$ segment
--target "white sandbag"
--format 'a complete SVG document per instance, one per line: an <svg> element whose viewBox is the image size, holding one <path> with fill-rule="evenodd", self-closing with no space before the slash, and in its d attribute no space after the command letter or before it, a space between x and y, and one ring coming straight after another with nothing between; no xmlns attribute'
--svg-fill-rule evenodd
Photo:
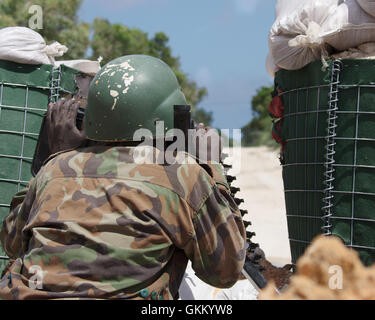
<svg viewBox="0 0 375 320"><path fill-rule="evenodd" d="M268 73L270 76L275 77L275 74L280 68L276 65L272 56L269 52L266 58L266 69Z"/></svg>
<svg viewBox="0 0 375 320"><path fill-rule="evenodd" d="M68 48L56 42L51 45L47 46L42 36L31 29L23 27L7 27L9 28L0 29L0 60L5 60L25 64L33 64L37 65L42 64L54 64L54 57L61 56L68 51Z"/></svg>
<svg viewBox="0 0 375 320"><path fill-rule="evenodd" d="M321 35L321 28L338 7L339 0L311 0L297 1L279 0L276 10L276 17L275 22L270 31L269 38L269 44L270 52L274 59L276 65L284 69L291 70L299 69L313 61L318 59L327 54L328 49ZM296 7L293 8L293 4L291 2L295 3Z"/></svg>
<svg viewBox="0 0 375 320"><path fill-rule="evenodd" d="M369 43L363 44L358 47L354 48L351 48L345 51L340 52L332 55L332 58L337 59L365 59L374 60L375 58L375 42L373 42Z"/></svg>
<svg viewBox="0 0 375 320"><path fill-rule="evenodd" d="M68 60L62 61L60 60L55 62L55 65L58 66L62 64L80 71L83 73L90 75L96 75L98 71L99 71L101 67L100 64L100 60L96 61L94 61L82 59L83 60Z"/></svg>
<svg viewBox="0 0 375 320"><path fill-rule="evenodd" d="M331 15L322 28L322 32L321 36L324 40L327 43L338 51L343 51L360 45L366 43L375 41L375 16L371 15L362 8L357 0L346 0L345 3L340 4L332 15ZM371 8L367 8L369 12Z"/></svg>
<svg viewBox="0 0 375 320"><path fill-rule="evenodd" d="M357 0L358 3L365 12L374 17L375 17L375 0Z"/></svg>

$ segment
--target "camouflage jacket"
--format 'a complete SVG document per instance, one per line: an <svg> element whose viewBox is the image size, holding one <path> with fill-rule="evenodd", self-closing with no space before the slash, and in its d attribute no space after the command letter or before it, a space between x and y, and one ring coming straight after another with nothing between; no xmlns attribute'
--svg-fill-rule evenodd
<svg viewBox="0 0 375 320"><path fill-rule="evenodd" d="M221 166L208 164L205 169L190 158L189 164L162 165L158 164L136 164L133 155L135 148L96 146L61 153L52 157L29 184L28 189L14 196L11 206L11 212L4 222L1 232L1 239L4 250L11 259L0 280L0 299L173 299L177 297L180 284L189 258L198 277L207 283L217 287L231 287L238 279L244 264L245 254L245 231L239 210L232 198Z"/></svg>

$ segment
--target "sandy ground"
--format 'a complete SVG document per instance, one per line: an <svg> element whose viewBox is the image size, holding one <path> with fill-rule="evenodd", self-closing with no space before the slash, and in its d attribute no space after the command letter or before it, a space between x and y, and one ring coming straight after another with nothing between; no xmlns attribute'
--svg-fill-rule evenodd
<svg viewBox="0 0 375 320"><path fill-rule="evenodd" d="M252 239L258 243L264 251L268 260L272 263L278 266L282 266L291 262L290 250L288 236L285 205L282 176L282 169L278 157L278 150L274 150L263 147L257 148L245 148L233 150L229 152L230 157L225 160L226 163L236 165L231 173L235 173L237 180L232 183L232 186L240 187L241 191L236 194L237 198L242 198L246 201L240 205L240 208L248 210L249 214L243 217L253 223L247 230L256 232L256 236Z"/></svg>

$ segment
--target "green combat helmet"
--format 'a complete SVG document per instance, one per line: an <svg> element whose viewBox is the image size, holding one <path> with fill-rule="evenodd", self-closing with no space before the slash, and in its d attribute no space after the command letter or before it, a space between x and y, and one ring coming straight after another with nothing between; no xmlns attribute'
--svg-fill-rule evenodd
<svg viewBox="0 0 375 320"><path fill-rule="evenodd" d="M156 122L164 120L164 129L163 134L174 127L174 105L187 105L186 99L179 86L176 76L169 66L159 59L144 55L131 55L118 58L110 62L103 67L93 80L90 86L85 119L85 128L88 139L96 141L132 141L134 134L138 129L147 129L152 133L154 138L159 138L161 134L156 129Z"/></svg>

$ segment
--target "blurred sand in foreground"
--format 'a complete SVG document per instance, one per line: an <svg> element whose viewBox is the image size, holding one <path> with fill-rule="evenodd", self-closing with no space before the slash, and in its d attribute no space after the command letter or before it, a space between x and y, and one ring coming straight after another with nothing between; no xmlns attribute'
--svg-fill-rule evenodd
<svg viewBox="0 0 375 320"><path fill-rule="evenodd" d="M287 225L281 166L278 157L279 151L263 147L233 149L228 152L230 156L225 162L229 164L237 164L237 166L231 173L236 174L237 180L232 183L232 186L240 187L241 191L236 194L236 197L241 198L246 201L239 206L242 209L248 210L249 214L243 218L252 222L252 226L248 227L248 231L257 232L252 241L259 243L265 253L268 260L275 265L282 266L291 262ZM240 167L238 167L238 162L241 157Z"/></svg>
<svg viewBox="0 0 375 320"><path fill-rule="evenodd" d="M358 253L344 246L341 240L335 237L328 237L318 236L308 248L302 257L297 261L297 273L291 279L290 285L286 289L280 296L276 294L271 284L262 292L259 298L263 300L275 299L284 300L353 300L362 299L364 300L375 299L375 265L368 268L364 267L359 257Z"/></svg>

